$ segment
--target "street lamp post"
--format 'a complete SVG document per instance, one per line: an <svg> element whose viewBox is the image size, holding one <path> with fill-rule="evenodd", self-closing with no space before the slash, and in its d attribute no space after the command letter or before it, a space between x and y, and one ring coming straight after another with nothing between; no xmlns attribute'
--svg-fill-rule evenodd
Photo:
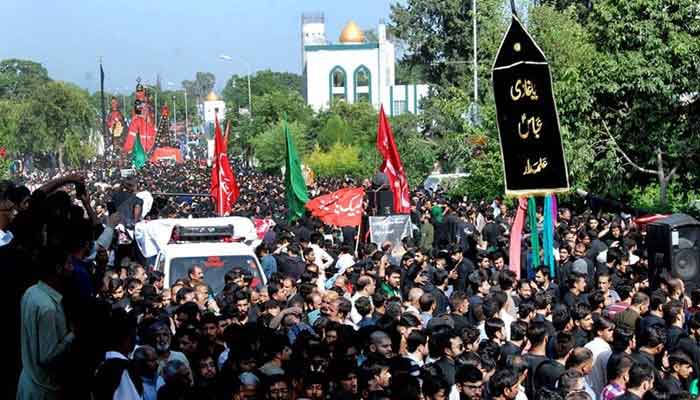
<svg viewBox="0 0 700 400"><path fill-rule="evenodd" d="M249 114L252 118L253 115L252 106L252 102L251 79L250 81L251 73L251 64L244 59L239 57L241 61L246 64L248 72L247 76L248 92ZM226 61L233 61L233 57L224 54L220 54L219 58Z"/></svg>
<svg viewBox="0 0 700 400"><path fill-rule="evenodd" d="M188 132L188 111L187 106L188 108L187 99L187 92L185 88L184 93L185 113L185 120L184 124L185 130L185 135L187 138Z"/></svg>
<svg viewBox="0 0 700 400"><path fill-rule="evenodd" d="M173 126L174 136L177 137L177 128L176 123L177 125L176 106L176 96L174 95L172 96L173 104Z"/></svg>

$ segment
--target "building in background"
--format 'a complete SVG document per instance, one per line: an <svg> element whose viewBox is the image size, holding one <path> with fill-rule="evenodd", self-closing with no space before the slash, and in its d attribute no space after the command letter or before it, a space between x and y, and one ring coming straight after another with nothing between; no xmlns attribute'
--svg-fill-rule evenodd
<svg viewBox="0 0 700 400"><path fill-rule="evenodd" d="M211 124L214 124L215 116L218 117L220 123L222 123L225 118L226 114L226 106L224 101L218 97L214 91L211 91L205 99L204 104L204 117L205 125L208 126Z"/></svg>
<svg viewBox="0 0 700 400"><path fill-rule="evenodd" d="M302 71L304 82L304 95L307 103L316 110L327 109L334 101L345 101L349 103L364 102L371 103L377 110L382 104L387 115L394 116L409 112L414 113L420 112L420 100L428 95L429 87L425 84L396 85L395 80L396 57L394 44L388 39L386 24L380 23L377 28L375 40L368 40L358 25L352 21L348 22L341 33L338 42L329 42L326 37L324 14L303 14L301 21L302 51Z"/></svg>

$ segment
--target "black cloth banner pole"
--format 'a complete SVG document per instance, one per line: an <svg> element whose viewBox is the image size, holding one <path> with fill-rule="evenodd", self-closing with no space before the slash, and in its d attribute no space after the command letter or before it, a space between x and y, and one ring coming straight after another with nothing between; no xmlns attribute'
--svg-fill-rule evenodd
<svg viewBox="0 0 700 400"><path fill-rule="evenodd" d="M106 112L105 106L104 87L104 79L105 77L101 58L100 61L100 85L101 107L101 120L103 138L105 147L108 145L107 140L107 135Z"/></svg>

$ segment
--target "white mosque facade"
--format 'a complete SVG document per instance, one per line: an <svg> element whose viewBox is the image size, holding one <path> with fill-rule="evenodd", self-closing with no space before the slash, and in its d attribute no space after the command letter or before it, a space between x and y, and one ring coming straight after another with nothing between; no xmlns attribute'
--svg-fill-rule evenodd
<svg viewBox="0 0 700 400"><path fill-rule="evenodd" d="M302 52L303 74L305 82L305 96L307 103L316 110L327 109L334 101L344 101L349 103L370 102L377 110L382 104L388 116L420 112L420 100L428 95L429 87L424 84L408 84L396 85L395 80L395 69L396 57L394 44L387 38L386 26L380 23L377 29L377 41L367 41L363 32L354 22L350 21L343 30L337 43L332 43L326 40L324 19L322 15L311 15L305 14L302 18Z"/></svg>

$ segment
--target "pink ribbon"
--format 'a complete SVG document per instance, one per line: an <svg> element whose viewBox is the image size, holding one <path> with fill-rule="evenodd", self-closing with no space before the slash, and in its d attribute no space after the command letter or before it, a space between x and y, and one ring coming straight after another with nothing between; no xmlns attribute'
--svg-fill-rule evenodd
<svg viewBox="0 0 700 400"><path fill-rule="evenodd" d="M509 268L515 273L518 280L520 279L521 267L521 249L522 245L521 243L527 208L527 198L523 197L519 199L519 204L511 231L510 235L509 252Z"/></svg>

